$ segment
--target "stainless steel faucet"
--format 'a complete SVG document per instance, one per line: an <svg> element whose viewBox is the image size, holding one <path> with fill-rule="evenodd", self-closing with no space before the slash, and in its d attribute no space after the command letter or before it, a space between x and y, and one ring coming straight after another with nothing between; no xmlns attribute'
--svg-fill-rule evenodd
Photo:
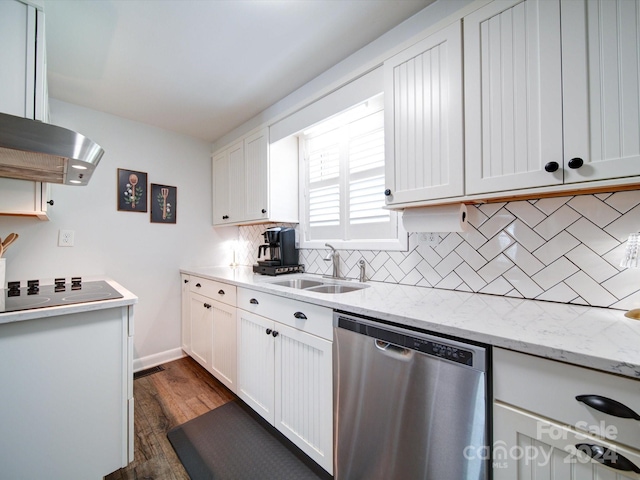
<svg viewBox="0 0 640 480"><path fill-rule="evenodd" d="M360 269L359 276L359 281L362 283L366 282L367 278L365 268L366 270L366 263L364 259L360 259L358 263Z"/></svg>
<svg viewBox="0 0 640 480"><path fill-rule="evenodd" d="M342 278L340 275L340 259L339 252L330 244L327 243L324 245L332 250L329 253L323 260L328 262L331 261L332 263L332 273L331 278Z"/></svg>

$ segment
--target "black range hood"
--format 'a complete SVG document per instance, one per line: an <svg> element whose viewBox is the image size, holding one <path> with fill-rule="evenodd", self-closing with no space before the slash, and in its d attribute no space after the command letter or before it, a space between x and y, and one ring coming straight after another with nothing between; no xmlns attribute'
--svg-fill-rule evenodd
<svg viewBox="0 0 640 480"><path fill-rule="evenodd" d="M104 153L102 147L79 133L57 126L21 117L0 113L0 177L79 186L87 184Z"/></svg>

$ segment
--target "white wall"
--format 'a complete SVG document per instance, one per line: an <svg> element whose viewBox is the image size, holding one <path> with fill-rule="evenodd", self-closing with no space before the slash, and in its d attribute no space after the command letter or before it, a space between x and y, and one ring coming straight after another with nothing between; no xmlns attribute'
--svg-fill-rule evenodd
<svg viewBox="0 0 640 480"><path fill-rule="evenodd" d="M20 237L7 252L7 280L50 279L57 277L105 275L120 283L139 297L135 312L135 355L137 368L165 360L167 356L180 355L180 267L195 265L219 265L229 262L229 249L224 243L237 237L237 228L212 229L210 144L205 142L118 117L51 99L51 123L78 131L100 144L106 152L87 187L52 185L52 198L56 204L50 210L50 222L43 222L32 218L0 217L0 237L16 231ZM148 172L148 182L177 186L177 224L151 224L149 213L117 212L116 181L118 168ZM58 229L75 230L75 246L65 248L57 246Z"/></svg>

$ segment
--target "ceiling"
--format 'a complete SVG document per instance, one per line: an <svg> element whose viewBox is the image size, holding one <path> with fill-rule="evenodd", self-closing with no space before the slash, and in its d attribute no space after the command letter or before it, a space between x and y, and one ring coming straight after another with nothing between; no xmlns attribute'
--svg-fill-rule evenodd
<svg viewBox="0 0 640 480"><path fill-rule="evenodd" d="M432 0L84 0L45 0L48 84L50 97L213 142L427 6Z"/></svg>

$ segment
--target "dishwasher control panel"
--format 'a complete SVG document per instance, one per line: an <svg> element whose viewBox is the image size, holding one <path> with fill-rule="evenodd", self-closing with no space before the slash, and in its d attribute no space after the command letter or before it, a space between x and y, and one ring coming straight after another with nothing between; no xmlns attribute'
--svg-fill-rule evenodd
<svg viewBox="0 0 640 480"><path fill-rule="evenodd" d="M334 326L373 338L378 342L393 345L398 348L409 349L427 355L440 358L452 362L481 370L485 370L485 348L445 338L428 333L418 332L391 325L384 324L372 319L335 312L334 317Z"/></svg>

